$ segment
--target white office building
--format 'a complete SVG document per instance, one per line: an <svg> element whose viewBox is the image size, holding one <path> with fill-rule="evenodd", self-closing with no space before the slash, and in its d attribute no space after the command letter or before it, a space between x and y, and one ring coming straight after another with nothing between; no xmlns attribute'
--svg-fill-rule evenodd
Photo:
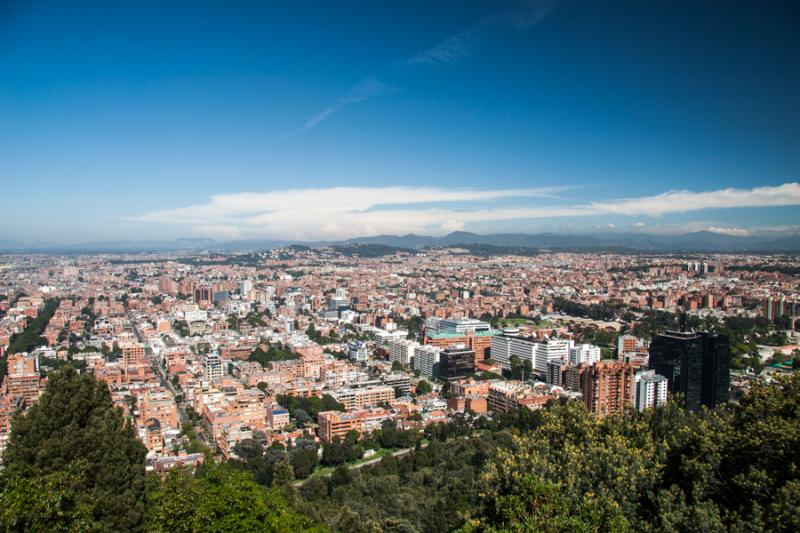
<svg viewBox="0 0 800 533"><path fill-rule="evenodd" d="M585 364L592 365L601 360L601 351L600 347L590 344L579 344L569 349L569 363L574 365L581 364Z"/></svg>
<svg viewBox="0 0 800 533"><path fill-rule="evenodd" d="M421 375L432 377L438 373L438 367L441 349L430 345L419 345L414 348L414 357L413 362L414 366L414 370L419 370Z"/></svg>
<svg viewBox="0 0 800 533"><path fill-rule="evenodd" d="M503 334L499 336L492 337L490 355L492 360L499 364L504 370L510 370L511 366L511 358L516 355L522 364L527 361L534 365L535 354L538 343L534 339Z"/></svg>
<svg viewBox="0 0 800 533"><path fill-rule="evenodd" d="M548 363L554 361L563 363L568 361L569 354L569 350L574 347L574 341L565 339L550 339L545 342L536 344L536 349L533 363L533 367L535 371L541 374L547 374Z"/></svg>
<svg viewBox="0 0 800 533"><path fill-rule="evenodd" d="M411 340L402 339L400 340L394 340L389 343L389 354L391 363L396 361L403 365L410 365L414 356L414 349L420 345L416 342Z"/></svg>
<svg viewBox="0 0 800 533"><path fill-rule="evenodd" d="M639 371L634 375L635 406L638 411L643 411L648 408L664 404L667 400L668 390L668 381L666 377L655 373L655 370Z"/></svg>

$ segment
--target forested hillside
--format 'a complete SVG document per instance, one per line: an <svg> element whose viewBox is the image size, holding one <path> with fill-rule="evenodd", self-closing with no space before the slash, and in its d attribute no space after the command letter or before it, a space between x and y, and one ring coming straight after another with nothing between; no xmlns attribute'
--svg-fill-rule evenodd
<svg viewBox="0 0 800 533"><path fill-rule="evenodd" d="M195 475L177 471L162 479L144 474L144 449L118 411L113 410L106 387L68 368L52 373L45 394L25 417L16 417L0 482L0 529L19 531L298 531L303 530L428 532L553 531L800 531L800 380L797 375L769 385L760 383L737 404L693 415L672 404L649 411L597 420L577 402L557 403L535 413L526 412L435 426L404 444L414 443L416 449L402 457L387 456L373 466L357 469L340 465L328 476L314 476L297 484L289 457L277 457L269 476L256 477L271 486L258 485L247 462L203 466Z"/></svg>

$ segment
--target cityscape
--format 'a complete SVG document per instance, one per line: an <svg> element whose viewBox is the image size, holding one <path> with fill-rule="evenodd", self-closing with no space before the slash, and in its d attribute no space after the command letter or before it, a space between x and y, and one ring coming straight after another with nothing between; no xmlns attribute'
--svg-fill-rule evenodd
<svg viewBox="0 0 800 533"><path fill-rule="evenodd" d="M793 2L607 2L521 1L280 6L265 2L86 5L69 12L58 2L12 2L0 8L0 120L0 167L4 206L0 216L0 531L227 531L458 532L800 531L800 200L800 10Z"/></svg>

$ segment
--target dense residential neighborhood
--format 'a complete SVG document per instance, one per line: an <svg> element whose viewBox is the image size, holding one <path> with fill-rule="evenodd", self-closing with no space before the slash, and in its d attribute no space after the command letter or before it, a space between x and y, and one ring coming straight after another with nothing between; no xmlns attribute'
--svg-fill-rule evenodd
<svg viewBox="0 0 800 533"><path fill-rule="evenodd" d="M69 364L108 385L113 403L130 419L147 451L147 469L162 472L176 466L202 464L206 457L235 459L243 442L257 441L262 447L307 445L316 450L315 465L326 447L354 432L361 440L388 424L399 430L418 432L465 412L477 416L521 408L538 409L559 397L581 402L599 417L665 403L671 392L697 391L697 410L703 370L697 367L698 386L673 378L669 352L654 362L652 348L680 335L662 336L669 330L713 331L723 345L711 371L720 373L718 391L702 400L710 408L745 390L752 378L790 371L800 358L794 326L799 310L796 277L775 270L785 261L779 257L661 257L555 253L536 256L477 257L445 249L369 258L343 256L332 249L293 247L252 254L221 256L6 256L0 276L0 336L4 362L0 418L1 444L8 439L12 413L34 405L51 371Z"/></svg>

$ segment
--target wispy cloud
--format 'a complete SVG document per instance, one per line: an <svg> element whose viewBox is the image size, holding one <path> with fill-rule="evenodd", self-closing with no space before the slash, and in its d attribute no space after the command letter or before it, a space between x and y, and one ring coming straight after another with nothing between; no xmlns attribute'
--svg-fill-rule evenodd
<svg viewBox="0 0 800 533"><path fill-rule="evenodd" d="M146 213L133 219L143 222L192 226L198 234L229 238L260 236L299 239L335 239L389 233L410 233L443 234L476 223L510 220L541 219L566 219L602 215L652 216L720 208L757 207L800 205L800 183L789 183L778 186L747 189L725 189L704 192L674 191L646 197L568 205L554 203L563 187L482 190L429 187L342 187L311 189L294 189L257 193L250 192L212 196L208 203ZM745 235L746 229L710 222L696 222L680 225L684 229L712 231L732 235ZM646 225L638 221L631 226L640 231L677 232L675 224ZM538 199L539 205L532 205L532 199Z"/></svg>
<svg viewBox="0 0 800 533"><path fill-rule="evenodd" d="M330 116L343 108L379 95L388 95L396 92L400 90L373 77L368 77L358 83L349 89L347 93L341 97L333 104L327 107L309 118L301 128L280 137L278 141L283 141L291 137L309 130L321 123Z"/></svg>
<svg viewBox="0 0 800 533"><path fill-rule="evenodd" d="M483 18L467 29L446 38L434 46L402 61L403 65L425 65L448 64L454 63L473 54L477 49L483 36L492 30L506 30L510 29L522 32L527 31L545 19L559 4L559 0L529 0L508 10Z"/></svg>
<svg viewBox="0 0 800 533"><path fill-rule="evenodd" d="M560 5L561 0L532 0L527 2L523 2L522 6L516 9L509 10L501 17L511 26L520 31L526 31L541 22Z"/></svg>
<svg viewBox="0 0 800 533"><path fill-rule="evenodd" d="M401 62L407 65L423 65L446 64L453 63L471 54L477 46L477 42L480 37L483 30L483 25L479 24L452 36L448 37L432 48L423 51Z"/></svg>
<svg viewBox="0 0 800 533"><path fill-rule="evenodd" d="M383 69L384 74L396 67L408 67L454 63L473 54L478 47L480 40L487 31L493 28L527 31L540 22L559 5L560 0L528 0L512 9L481 19L469 28L447 37L434 46ZM346 107L379 95L387 95L400 90L371 76L355 85L335 102L310 117L302 127L279 137L278 141L282 142L290 138L311 130L339 111Z"/></svg>

